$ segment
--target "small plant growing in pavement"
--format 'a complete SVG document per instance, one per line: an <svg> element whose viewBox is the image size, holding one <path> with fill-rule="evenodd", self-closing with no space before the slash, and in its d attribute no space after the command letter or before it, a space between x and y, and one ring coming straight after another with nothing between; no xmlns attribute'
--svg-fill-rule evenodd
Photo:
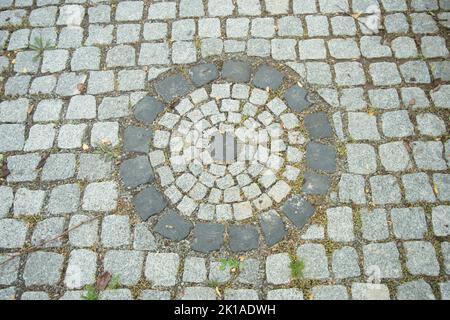
<svg viewBox="0 0 450 320"><path fill-rule="evenodd" d="M113 146L109 140L103 140L97 145L97 149L99 153L101 153L106 160L111 161L119 157L120 152L118 148Z"/></svg>
<svg viewBox="0 0 450 320"><path fill-rule="evenodd" d="M303 276L304 262L298 259L296 256L292 255L291 255L290 259L291 259L289 266L289 267L291 270L291 278L294 279L298 279Z"/></svg>
<svg viewBox="0 0 450 320"><path fill-rule="evenodd" d="M42 58L43 53L45 50L54 48L54 45L51 44L50 40L45 40L41 37L35 37L34 39L34 43L32 44L30 44L30 48L36 52L36 54L33 59L35 61L37 61L41 56Z"/></svg>
<svg viewBox="0 0 450 320"><path fill-rule="evenodd" d="M225 270L227 266L229 266L231 271L234 272L239 269L240 269L241 265L241 262L237 259L233 257L228 257L230 258L223 258L219 260L220 264L220 270Z"/></svg>
<svg viewBox="0 0 450 320"><path fill-rule="evenodd" d="M84 287L86 291L81 297L85 300L98 300L99 298L99 293L95 286L93 285L88 285Z"/></svg>
<svg viewBox="0 0 450 320"><path fill-rule="evenodd" d="M120 287L121 286L121 282L120 277L119 275L113 275L107 287L109 289L116 289Z"/></svg>

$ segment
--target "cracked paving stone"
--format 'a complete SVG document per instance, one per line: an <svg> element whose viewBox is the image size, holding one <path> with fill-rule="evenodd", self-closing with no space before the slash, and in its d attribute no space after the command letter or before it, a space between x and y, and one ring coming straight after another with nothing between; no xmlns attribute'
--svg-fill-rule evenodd
<svg viewBox="0 0 450 320"><path fill-rule="evenodd" d="M143 184L150 183L154 181L154 174L151 166L147 156L139 156L135 158L123 161L120 167L120 174L122 181L127 188L133 188Z"/></svg>
<svg viewBox="0 0 450 320"><path fill-rule="evenodd" d="M260 217L260 224L266 241L268 246L272 246L284 239L287 233L284 222L280 217L274 209L269 211L261 214Z"/></svg>
<svg viewBox="0 0 450 320"><path fill-rule="evenodd" d="M306 224L309 219L314 213L315 209L309 201L299 195L294 195L289 199L285 202L282 208L283 213L294 223L296 227L301 228Z"/></svg>
<svg viewBox="0 0 450 320"><path fill-rule="evenodd" d="M192 228L192 224L174 211L170 209L166 214L162 215L157 224L155 225L154 230L166 238L177 241L180 241L186 238L189 234Z"/></svg>
<svg viewBox="0 0 450 320"><path fill-rule="evenodd" d="M162 194L154 186L150 186L138 193L133 199L133 203L139 215L143 221L145 221L152 216L160 212L167 206L167 202Z"/></svg>
<svg viewBox="0 0 450 320"><path fill-rule="evenodd" d="M220 249L224 242L224 235L225 229L222 224L202 223L197 223L194 227L193 233L194 237L193 241L191 246L193 250L206 253Z"/></svg>
<svg viewBox="0 0 450 320"><path fill-rule="evenodd" d="M184 96L192 90L193 86L189 83L187 81L181 74L175 74L177 75L169 76L162 80L158 81L155 85L155 89L158 94L162 97L165 102L169 102L175 98Z"/></svg>
<svg viewBox="0 0 450 320"><path fill-rule="evenodd" d="M257 227L250 225L246 225L234 226L234 225L229 227L228 231L229 237L229 244L231 251L236 252L249 251L258 248L259 244L259 233Z"/></svg>

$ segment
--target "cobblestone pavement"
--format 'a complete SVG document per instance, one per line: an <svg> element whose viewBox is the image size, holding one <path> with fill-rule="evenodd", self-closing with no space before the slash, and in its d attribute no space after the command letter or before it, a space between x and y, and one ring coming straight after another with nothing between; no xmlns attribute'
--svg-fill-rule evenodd
<svg viewBox="0 0 450 320"><path fill-rule="evenodd" d="M449 138L450 78L449 50L450 0L203 0L156 1L48 0L0 0L1 92L0 117L0 299L332 299L450 299L450 142Z"/></svg>

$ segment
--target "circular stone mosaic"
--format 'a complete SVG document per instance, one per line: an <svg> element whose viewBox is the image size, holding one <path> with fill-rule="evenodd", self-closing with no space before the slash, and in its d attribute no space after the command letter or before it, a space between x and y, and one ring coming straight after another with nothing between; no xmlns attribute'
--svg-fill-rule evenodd
<svg viewBox="0 0 450 320"><path fill-rule="evenodd" d="M307 200L310 195L326 195L330 189L331 175L337 171L336 151L333 145L334 134L328 119L329 115L308 100L307 93L292 77L269 65L253 65L247 61L233 60L224 63L221 69L212 63L198 65L191 68L188 75L178 74L170 75L153 83L157 95L144 97L135 107L134 113L137 123L126 128L124 134L124 147L125 159L121 165L121 178L126 188L135 190L133 202L137 212L144 221L156 215L154 230L166 238L179 241L191 236L191 245L194 250L205 252L216 250L227 244L232 251L246 251L258 248L264 240L269 247L284 239L290 226L297 228L303 227L314 213L314 206Z"/></svg>

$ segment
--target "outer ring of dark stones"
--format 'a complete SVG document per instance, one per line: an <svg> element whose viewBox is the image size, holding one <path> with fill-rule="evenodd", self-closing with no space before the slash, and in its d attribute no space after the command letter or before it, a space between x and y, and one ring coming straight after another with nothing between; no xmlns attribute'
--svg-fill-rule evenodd
<svg viewBox="0 0 450 320"><path fill-rule="evenodd" d="M287 234L286 224L276 211L270 210L259 214L259 229L256 224L247 223L231 224L227 222L227 228L222 223L198 222L194 224L169 206L169 202L156 186L154 174L147 155L150 150L149 143L152 137L151 129L131 125L125 128L123 151L125 160L121 163L120 174L124 187L133 191L133 204L137 214L145 221L154 215L159 217L153 229L165 238L174 241L180 241L187 238L192 233L193 240L190 245L193 250L205 253L221 249L227 238L229 249L234 252L242 252L258 249L260 245L260 231L268 247L272 246L283 240ZM177 73L155 79L153 84L157 95L143 97L134 107L134 118L141 125L151 125L165 108L170 108L176 100L207 84L222 80L232 83L245 83L261 89L278 90L287 77L275 67L268 64L262 64L254 68L251 63L245 60L230 60L224 62L221 69L214 63L205 63L192 66L187 75ZM329 175L337 171L336 150L333 145L322 143L320 139L334 139L334 133L325 112L317 112L305 116L304 123L310 137L310 141L307 146L305 163L307 167L304 177L304 183L299 194L291 194L281 206L281 211L293 226L301 230L315 212L315 208L306 198L311 195L328 195L331 180ZM312 104L308 99L308 91L295 84L279 96L294 113L299 113L308 109Z"/></svg>

